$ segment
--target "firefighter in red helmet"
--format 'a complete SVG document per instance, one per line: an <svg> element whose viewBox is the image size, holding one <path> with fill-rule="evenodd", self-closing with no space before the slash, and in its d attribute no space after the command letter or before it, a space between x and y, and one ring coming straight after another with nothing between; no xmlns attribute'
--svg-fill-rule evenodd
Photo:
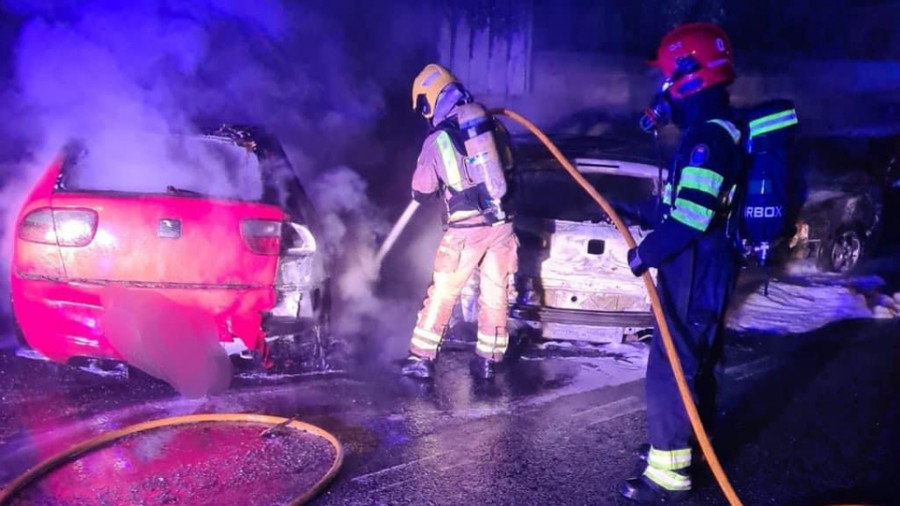
<svg viewBox="0 0 900 506"><path fill-rule="evenodd" d="M714 411L715 375L719 367L723 317L738 269L738 255L727 226L741 166L741 131L734 125L726 87L735 79L730 41L724 31L713 24L697 23L678 27L665 36L658 47L656 64L666 77L658 97L641 121L647 130L670 118L681 131L679 146L663 190L663 206L653 206L654 212L641 213L643 222L654 222L654 229L639 246L628 252L629 265L636 276L651 268L658 268L658 289L664 313L687 381L706 423ZM691 489L690 467L693 459L691 427L657 329L651 344L646 383L649 445L643 446L640 453L645 463L643 474L622 484L621 494L642 504L679 500Z"/></svg>

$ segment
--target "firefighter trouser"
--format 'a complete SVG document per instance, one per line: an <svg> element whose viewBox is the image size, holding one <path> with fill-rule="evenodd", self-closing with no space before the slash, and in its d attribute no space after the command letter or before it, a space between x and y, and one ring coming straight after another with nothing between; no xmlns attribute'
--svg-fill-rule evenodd
<svg viewBox="0 0 900 506"><path fill-rule="evenodd" d="M720 372L724 313L734 283L737 267L732 250L723 241L709 241L690 247L660 268L658 278L660 300L686 380L705 425L709 430L715 414L716 377ZM686 471L691 463L692 429L678 390L658 328L651 343L646 380L648 428L651 447L645 476L669 490L687 490L692 485Z"/></svg>
<svg viewBox="0 0 900 506"><path fill-rule="evenodd" d="M441 241L435 258L433 278L417 320L409 349L415 355L431 358L435 357L451 316L452 311L463 287L476 268L480 266L480 288L476 352L481 357L496 361L501 360L508 346L507 319L507 288L509 277L517 269L517 245L511 222L496 225L467 228L451 228L446 231Z"/></svg>

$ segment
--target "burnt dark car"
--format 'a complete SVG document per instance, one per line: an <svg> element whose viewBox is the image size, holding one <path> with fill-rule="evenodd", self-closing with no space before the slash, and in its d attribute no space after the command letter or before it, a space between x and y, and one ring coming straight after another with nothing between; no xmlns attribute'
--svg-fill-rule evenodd
<svg viewBox="0 0 900 506"><path fill-rule="evenodd" d="M543 146L526 141L517 143L517 165L510 177L511 197L515 231L519 242L519 270L509 286L510 324L516 334L543 339L620 343L625 335L644 334L653 324L649 298L642 280L634 277L627 266L627 245L609 218L561 167ZM574 162L584 177L602 193L615 202L635 204L658 195L659 168L655 163L652 146L622 139L588 137L558 138L554 140ZM469 340L476 316L477 276L473 276L463 293L452 327L451 340ZM630 230L638 242L647 234L634 225Z"/></svg>
<svg viewBox="0 0 900 506"><path fill-rule="evenodd" d="M602 342L616 342L628 335L644 336L654 324L644 284L632 275L626 264L626 244L605 214L541 146L526 141L517 146L517 166L511 176L515 229L519 242L519 270L509 288L510 326L538 338ZM796 224L796 234L780 248L782 261L812 263L813 268L838 272L849 272L876 247L882 235L885 199L891 192L898 196L897 159L886 158L884 146L858 140L805 140L798 146L808 194ZM615 204L628 204L658 197L659 182L666 172L660 170L654 147L645 139L626 139L576 137L555 139L581 172L596 189ZM465 288L452 325L451 340L472 340L478 289L476 276ZM633 225L632 234L639 243L648 232Z"/></svg>
<svg viewBox="0 0 900 506"><path fill-rule="evenodd" d="M890 205L890 200L899 196L898 167L897 157L890 152L896 148L895 140L887 139L844 139L814 139L805 141L801 146L807 158L807 173L808 195L796 225L796 234L790 241L790 255L793 260L809 261L825 272L848 273L878 249L885 232L885 204Z"/></svg>

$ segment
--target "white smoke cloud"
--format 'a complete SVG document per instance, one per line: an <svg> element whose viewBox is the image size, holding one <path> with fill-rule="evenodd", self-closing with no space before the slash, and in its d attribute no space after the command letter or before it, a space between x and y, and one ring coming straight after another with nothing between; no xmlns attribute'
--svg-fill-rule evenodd
<svg viewBox="0 0 900 506"><path fill-rule="evenodd" d="M15 82L0 91L0 104L9 104L23 120L20 145L0 193L11 198L1 203L5 251L9 251L15 216L23 196L49 160L69 140L78 136L97 146L91 153L98 161L93 183L130 184L129 190L159 191L162 186L184 184L184 169L154 147L147 134L194 133L198 125L215 126L222 123L261 124L279 137L304 183L316 182L307 191L321 208L326 242L337 257L335 278L339 294L339 331L356 332L366 315L384 314L384 301L377 297L373 260L378 240L388 227L383 209L371 201L365 176L375 170L412 164L422 133L411 114L391 117L395 106L407 112L409 80L434 51L435 17L427 5L361 5L347 1L295 4L273 1L204 0L192 2L149 0L125 3L108 0L59 0L52 2L5 0L5 7L21 18L15 50ZM381 187L406 187L395 180L408 178L409 171L394 170L369 178ZM235 181L204 178L209 185L227 190ZM0 133L14 130L4 125ZM2 145L0 157L9 151Z"/></svg>
<svg viewBox="0 0 900 506"><path fill-rule="evenodd" d="M357 339L361 336L378 338L381 352L391 355L403 351L409 338L423 284L413 282L408 293L396 293L386 294L379 290L383 266L375 260L382 240L392 226L391 219L383 209L372 202L368 185L359 174L346 167L340 167L323 172L310 187L310 193L322 220L325 241L335 265L332 287L338 302L333 315L333 329L337 336L351 340ZM394 270L383 269L399 283L409 284L414 279L427 279L437 242L430 240L430 250L418 248L419 234L415 231L408 231L405 239L393 254L403 260L403 268ZM441 231L436 220L430 228L437 232ZM406 246L413 242L417 247L411 249ZM407 254L412 251L419 254L412 257ZM435 234L423 234L430 239Z"/></svg>
<svg viewBox="0 0 900 506"><path fill-rule="evenodd" d="M382 210L373 204L368 195L368 185L359 174L345 167L340 167L321 174L310 187L310 195L320 215L325 242L335 265L335 274L332 280L332 287L339 303L335 309L333 330L339 334L356 334L364 328L363 318L367 315L375 315L382 302L375 296L375 285L378 279L378 268L374 259L378 248L378 238L384 235L389 227Z"/></svg>

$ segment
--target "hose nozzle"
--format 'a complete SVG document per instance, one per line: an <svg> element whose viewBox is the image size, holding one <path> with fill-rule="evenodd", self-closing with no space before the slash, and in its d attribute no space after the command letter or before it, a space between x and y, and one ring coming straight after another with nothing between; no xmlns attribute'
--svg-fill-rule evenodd
<svg viewBox="0 0 900 506"><path fill-rule="evenodd" d="M639 122L640 128L647 133L651 133L657 130L661 126L669 122L671 117L672 108L668 96L666 92L667 88L662 91L657 93L649 107L644 110Z"/></svg>
<svg viewBox="0 0 900 506"><path fill-rule="evenodd" d="M652 107L647 107L644 111L639 121L639 126L644 132L651 133L657 129L661 119L660 111Z"/></svg>

